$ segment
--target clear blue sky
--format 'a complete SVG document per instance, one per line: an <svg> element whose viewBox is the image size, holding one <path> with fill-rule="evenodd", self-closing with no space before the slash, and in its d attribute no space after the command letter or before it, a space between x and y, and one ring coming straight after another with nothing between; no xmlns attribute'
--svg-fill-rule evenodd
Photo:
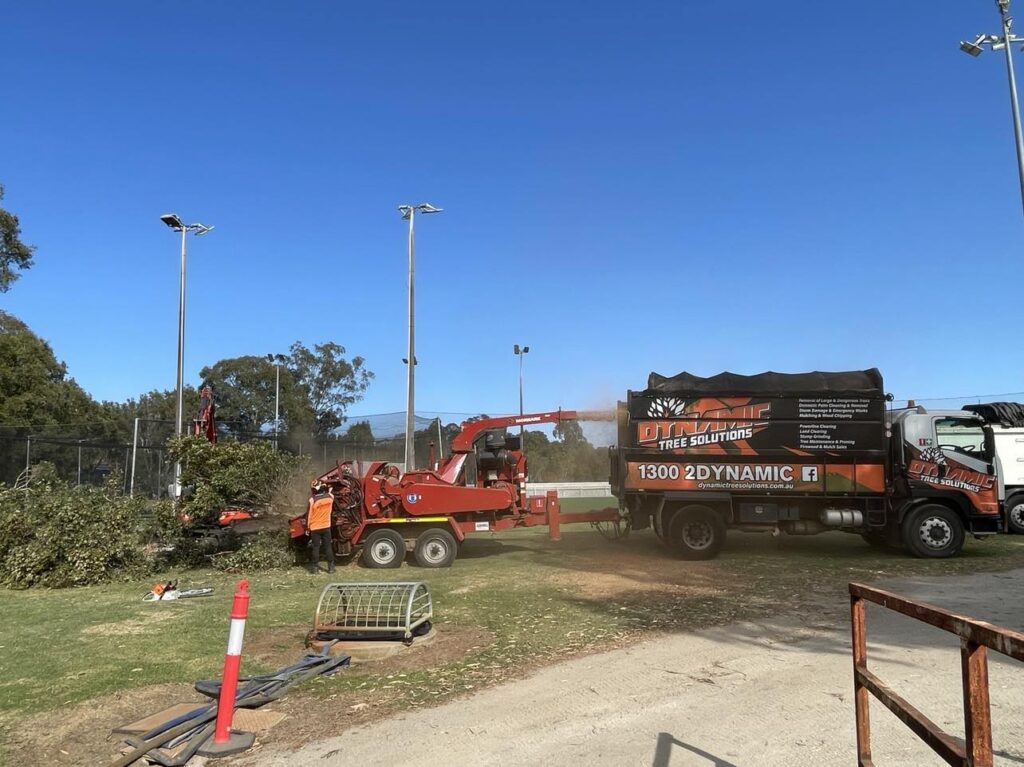
<svg viewBox="0 0 1024 767"><path fill-rule="evenodd" d="M8 3L0 26L5 108L0 127L0 180L38 261L0 302L48 339L78 381L99 399L119 399L175 384L178 242L157 217L168 210L217 227L210 236L190 240L186 372L194 384L201 366L225 357L285 350L292 341L337 341L366 358L377 378L357 414L404 408L405 227L395 207L427 200L446 209L418 226L418 404L422 410L493 413L517 408L516 343L527 343L527 408L593 407L645 386L647 373L880 368L897 397L1022 391L1021 297L1024 220L1020 209L1003 60L989 53L974 61L957 50L960 38L999 30L995 2L659 3L88 3Z"/></svg>

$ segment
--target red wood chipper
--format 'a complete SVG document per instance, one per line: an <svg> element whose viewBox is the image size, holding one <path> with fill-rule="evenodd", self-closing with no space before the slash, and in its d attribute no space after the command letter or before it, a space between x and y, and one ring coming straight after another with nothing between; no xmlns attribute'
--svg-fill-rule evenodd
<svg viewBox="0 0 1024 767"><path fill-rule="evenodd" d="M619 530L626 522L618 507L570 513L561 512L557 492L531 497L526 496L527 460L518 435L506 434L507 427L577 420L610 420L614 414L560 411L466 421L451 445L451 453L429 469L403 472L388 462L342 462L318 478L333 492L333 540L336 553L345 557L361 546L363 562L370 568L399 568L410 548L422 567L450 567L461 543L468 533L501 531L519 527L548 526L552 540L560 540L560 524L583 522L606 523ZM298 545L308 541L305 514L290 519L290 535Z"/></svg>

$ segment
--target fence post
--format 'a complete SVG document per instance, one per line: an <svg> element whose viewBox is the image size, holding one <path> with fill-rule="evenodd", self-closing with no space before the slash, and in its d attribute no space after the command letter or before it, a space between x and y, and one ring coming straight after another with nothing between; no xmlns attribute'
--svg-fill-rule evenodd
<svg viewBox="0 0 1024 767"><path fill-rule="evenodd" d="M872 764L870 740L869 696L869 690L862 684L858 671L867 669L866 628L866 620L865 601L860 597L851 594L851 615L854 680L857 751L859 767L865 767Z"/></svg>
<svg viewBox="0 0 1024 767"><path fill-rule="evenodd" d="M136 470L137 448L138 444L139 422L140 420L137 416L134 420L133 441L131 459L131 477L129 491L129 497L134 497L134 490Z"/></svg>
<svg viewBox="0 0 1024 767"><path fill-rule="evenodd" d="M548 522L550 541L561 541L560 524L560 506L557 491L547 491L546 496L547 522Z"/></svg>
<svg viewBox="0 0 1024 767"><path fill-rule="evenodd" d="M961 656L966 748L969 767L992 767L993 760L987 655L987 647L965 639L961 639Z"/></svg>

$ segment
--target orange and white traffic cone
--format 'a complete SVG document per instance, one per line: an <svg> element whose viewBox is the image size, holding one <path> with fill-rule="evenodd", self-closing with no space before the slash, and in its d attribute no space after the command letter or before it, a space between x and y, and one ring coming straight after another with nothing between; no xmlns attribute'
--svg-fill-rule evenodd
<svg viewBox="0 0 1024 767"><path fill-rule="evenodd" d="M233 601L229 636L219 697L217 716L213 738L197 751L202 756L217 758L245 751L253 745L255 738L254 733L231 730L231 724L234 712L245 624L247 616L249 599L248 581L240 580Z"/></svg>

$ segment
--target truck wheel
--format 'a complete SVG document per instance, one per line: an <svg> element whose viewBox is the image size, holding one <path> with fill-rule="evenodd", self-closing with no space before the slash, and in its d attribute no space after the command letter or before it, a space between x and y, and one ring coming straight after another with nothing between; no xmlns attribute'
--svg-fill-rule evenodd
<svg viewBox="0 0 1024 767"><path fill-rule="evenodd" d="M902 532L904 541L911 553L920 558L947 558L957 555L962 549L965 538L964 526L959 516L948 507L937 505L926 505L912 511L903 519Z"/></svg>
<svg viewBox="0 0 1024 767"><path fill-rule="evenodd" d="M1024 495L1017 495L1010 498L1006 503L1006 508L1009 531L1018 534L1024 534Z"/></svg>
<svg viewBox="0 0 1024 767"><path fill-rule="evenodd" d="M433 568L450 567L456 558L457 552L457 545L454 536L447 530L440 528L430 528L419 535L415 542L414 556L420 567Z"/></svg>
<svg viewBox="0 0 1024 767"><path fill-rule="evenodd" d="M690 506L678 511L667 525L668 541L673 550L682 558L688 560L708 560L717 556L725 543L726 529L721 516L709 508L701 506Z"/></svg>
<svg viewBox="0 0 1024 767"><path fill-rule="evenodd" d="M406 552L404 539L397 531L389 529L383 529L372 532L366 539L363 545L362 558L365 566L376 569L397 568L401 566Z"/></svg>

